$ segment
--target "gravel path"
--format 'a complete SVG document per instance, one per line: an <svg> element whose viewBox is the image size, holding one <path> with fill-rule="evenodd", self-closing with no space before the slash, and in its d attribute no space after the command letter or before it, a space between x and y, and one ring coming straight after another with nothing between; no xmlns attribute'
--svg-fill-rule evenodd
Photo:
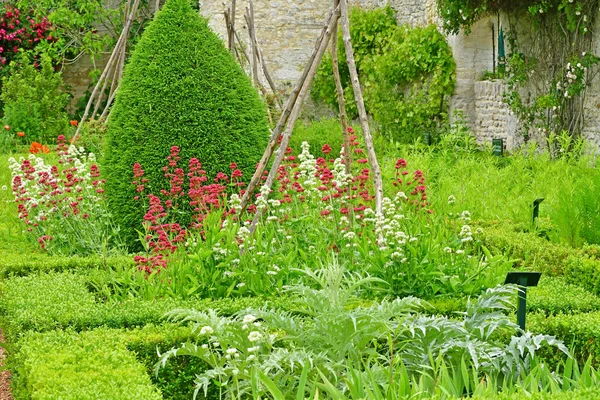
<svg viewBox="0 0 600 400"><path fill-rule="evenodd" d="M0 400L12 400L10 388L10 375L9 371L5 370L0 372ZM0 366L2 366L5 358L4 352L4 348L0 347ZM4 337L1 329L0 332L0 342L4 342Z"/></svg>

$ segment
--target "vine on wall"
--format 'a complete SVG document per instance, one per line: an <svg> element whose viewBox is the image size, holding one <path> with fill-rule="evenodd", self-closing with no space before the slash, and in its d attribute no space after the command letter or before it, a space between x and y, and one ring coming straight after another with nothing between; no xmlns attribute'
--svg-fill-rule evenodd
<svg viewBox="0 0 600 400"><path fill-rule="evenodd" d="M509 19L508 30L504 29L509 43L505 78L508 89L505 95L505 101L521 122L520 129L527 140L533 133L551 140L565 132L574 137L581 135L585 119L585 100L586 92L595 76L600 58L593 54L592 41L594 25L600 4L599 0L437 0L439 12L443 19L443 29L449 33L458 33L462 28L468 35L473 24L479 19L502 12Z"/></svg>

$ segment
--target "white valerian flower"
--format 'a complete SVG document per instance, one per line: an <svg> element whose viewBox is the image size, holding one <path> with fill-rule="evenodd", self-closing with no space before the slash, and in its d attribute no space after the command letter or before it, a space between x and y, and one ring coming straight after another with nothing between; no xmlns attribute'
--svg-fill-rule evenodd
<svg viewBox="0 0 600 400"><path fill-rule="evenodd" d="M277 275L277 271L275 271L269 270L271 271L267 271L266 274L269 275Z"/></svg>
<svg viewBox="0 0 600 400"><path fill-rule="evenodd" d="M253 346L255 347L251 347L246 350L250 353L256 352L261 348L258 346Z"/></svg>
<svg viewBox="0 0 600 400"><path fill-rule="evenodd" d="M464 254L464 250L458 250L457 249L456 254Z"/></svg>
<svg viewBox="0 0 600 400"><path fill-rule="evenodd" d="M217 341L216 341L212 343L213 347L220 347L220 343Z"/></svg>
<svg viewBox="0 0 600 400"><path fill-rule="evenodd" d="M212 327L208 326L203 326L200 331L200 335L210 335L215 332L214 331Z"/></svg>
<svg viewBox="0 0 600 400"><path fill-rule="evenodd" d="M261 340L262 336L262 335L260 332L256 331L252 331L248 336L249 341L254 342Z"/></svg>
<svg viewBox="0 0 600 400"><path fill-rule="evenodd" d="M452 248L448 247L445 247L444 250L444 252L448 253L452 253L453 252Z"/></svg>
<svg viewBox="0 0 600 400"><path fill-rule="evenodd" d="M204 349L208 349L208 344L203 344L201 347Z"/></svg>
<svg viewBox="0 0 600 400"><path fill-rule="evenodd" d="M249 314L245 316L244 315L243 322L245 324L249 324L255 322L257 318L254 316L250 314Z"/></svg>
<svg viewBox="0 0 600 400"><path fill-rule="evenodd" d="M247 284L243 283L245 282L241 282L237 284L236 287L239 288L243 287Z"/></svg>
<svg viewBox="0 0 600 400"><path fill-rule="evenodd" d="M8 190L7 186L5 185L3 185L2 188L3 192L4 191Z"/></svg>
<svg viewBox="0 0 600 400"><path fill-rule="evenodd" d="M450 205L455 203L456 201L456 197L454 195L450 195L447 200L448 204Z"/></svg>
<svg viewBox="0 0 600 400"><path fill-rule="evenodd" d="M239 351L235 348L228 348L226 351L227 354L232 355L234 355Z"/></svg>
<svg viewBox="0 0 600 400"><path fill-rule="evenodd" d="M256 356L252 354L247 357L247 361L251 361L255 359L256 357Z"/></svg>

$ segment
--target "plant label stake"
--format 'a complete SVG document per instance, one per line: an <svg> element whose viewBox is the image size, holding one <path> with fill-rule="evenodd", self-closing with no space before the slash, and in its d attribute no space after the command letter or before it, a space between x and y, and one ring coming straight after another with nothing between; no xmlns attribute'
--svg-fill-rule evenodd
<svg viewBox="0 0 600 400"><path fill-rule="evenodd" d="M519 286L518 297L517 320L518 324L522 331L525 331L526 315L526 299L527 287L534 287L538 285L541 276L541 272L508 272L504 284L516 284Z"/></svg>
<svg viewBox="0 0 600 400"><path fill-rule="evenodd" d="M503 156L504 145L503 140L502 138L495 138L497 139L492 139L492 144L493 154L500 157Z"/></svg>
<svg viewBox="0 0 600 400"><path fill-rule="evenodd" d="M535 222L539 215L539 210L540 202L541 204L544 200L544 198L537 198L539 199L535 199L533 203L533 211L532 216L533 222L535 225Z"/></svg>

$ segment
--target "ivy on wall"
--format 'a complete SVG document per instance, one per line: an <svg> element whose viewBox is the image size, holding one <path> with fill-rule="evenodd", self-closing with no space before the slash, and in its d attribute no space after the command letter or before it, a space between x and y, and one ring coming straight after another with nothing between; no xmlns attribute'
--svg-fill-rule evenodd
<svg viewBox="0 0 600 400"><path fill-rule="evenodd" d="M483 18L502 12L510 22L504 28L509 46L508 51L506 73L502 76L506 81L508 89L505 95L505 100L520 122L520 129L527 140L533 134L544 137L553 145L554 139L564 133L578 137L584 128L586 92L595 76L600 58L593 54L592 32L600 4L600 0L437 0L438 10L443 20L443 28L447 33L456 34L462 29L468 35L474 23Z"/></svg>

